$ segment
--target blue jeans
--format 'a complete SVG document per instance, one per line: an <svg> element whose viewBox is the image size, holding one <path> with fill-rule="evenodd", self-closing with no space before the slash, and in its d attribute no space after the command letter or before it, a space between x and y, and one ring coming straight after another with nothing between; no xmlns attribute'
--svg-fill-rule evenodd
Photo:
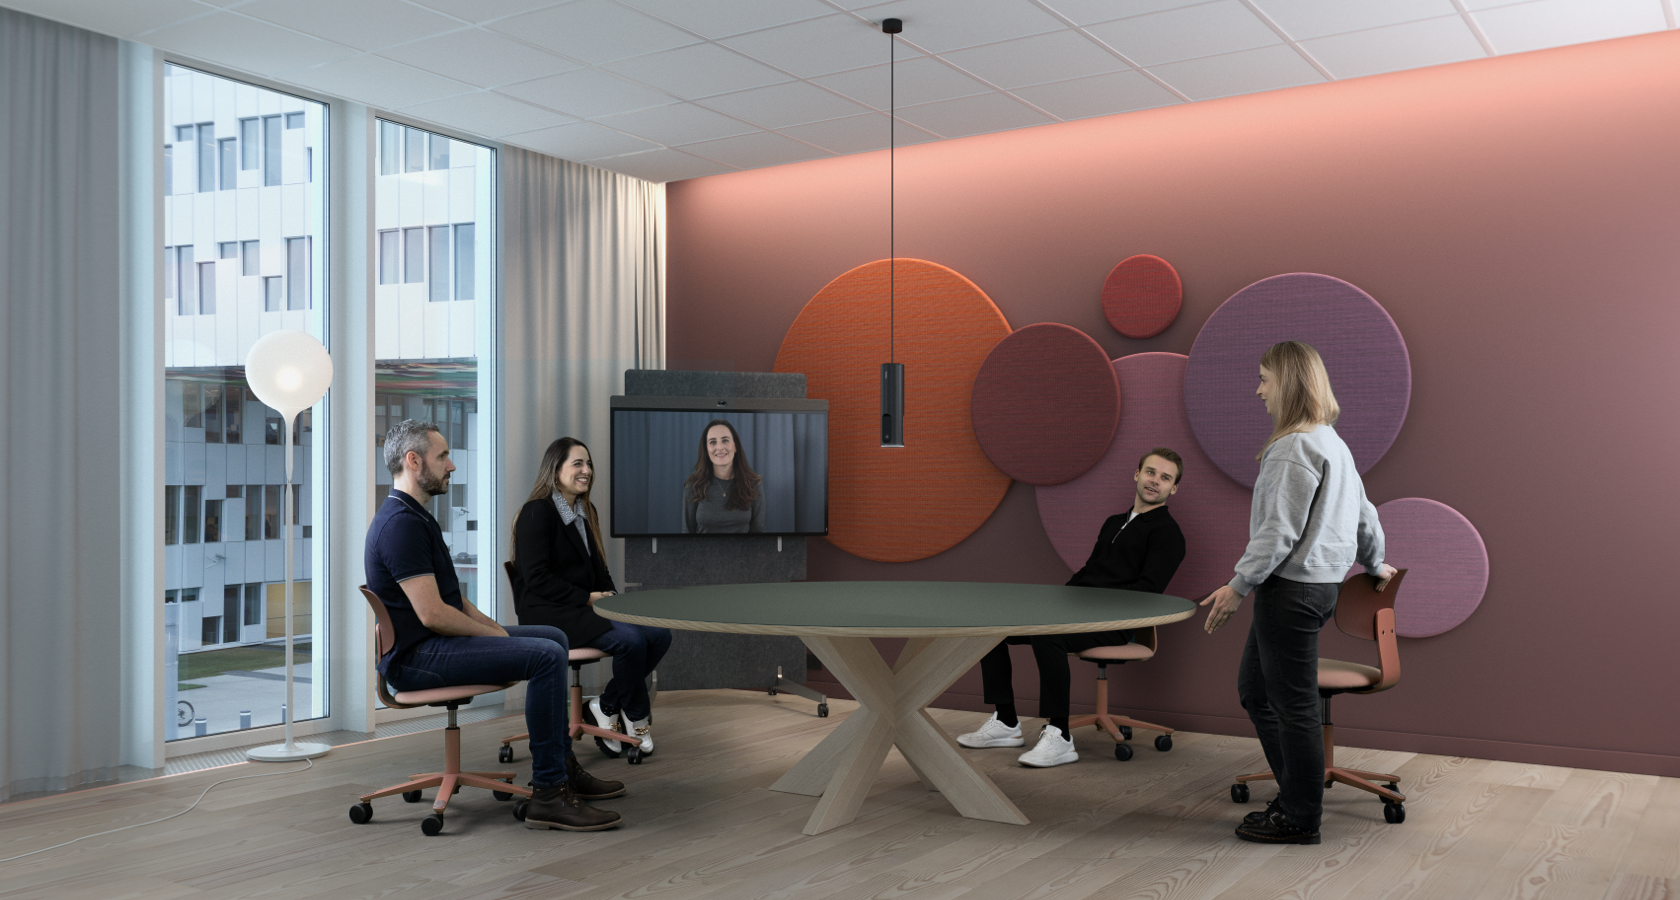
<svg viewBox="0 0 1680 900"><path fill-rule="evenodd" d="M652 672L668 650L671 642L671 632L665 628L630 624L614 621L610 630L589 642L589 646L612 654L613 676L602 692L600 702L605 711L618 710L629 720L644 720L651 714L651 704L646 684L646 676Z"/></svg>
<svg viewBox="0 0 1680 900"><path fill-rule="evenodd" d="M564 631L550 626L505 626L510 637L435 636L414 647L400 665L394 662L386 670L386 682L400 690L422 690L448 686L527 681L526 718L532 762L532 784L541 787L556 786L567 781L565 759L571 752L567 713L568 691L567 675L568 643Z"/></svg>
<svg viewBox="0 0 1680 900"><path fill-rule="evenodd" d="M1279 784L1279 800L1284 813L1300 825L1317 830L1322 814L1324 761L1321 714L1317 679L1318 633L1334 612L1340 585L1295 582L1272 575L1256 589L1252 625L1240 664L1238 687L1240 700L1254 725L1269 766Z"/></svg>

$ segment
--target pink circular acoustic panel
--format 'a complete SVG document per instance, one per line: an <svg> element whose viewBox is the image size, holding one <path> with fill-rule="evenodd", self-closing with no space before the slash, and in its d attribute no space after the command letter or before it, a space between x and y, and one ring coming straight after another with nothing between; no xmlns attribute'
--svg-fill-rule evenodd
<svg viewBox="0 0 1680 900"><path fill-rule="evenodd" d="M1463 623L1476 609L1484 596L1489 574L1489 563L1485 546L1477 530L1464 516L1445 504L1424 498L1407 498L1390 501L1378 507L1378 517L1385 534L1387 564L1409 570L1394 603L1398 635L1417 639L1441 634Z"/></svg>
<svg viewBox="0 0 1680 900"><path fill-rule="evenodd" d="M1081 475L1101 457L1113 438L1121 407L1119 384L1105 352L1092 338L1077 329L1062 324L1042 323L1025 327L1003 338L986 356L974 384L971 405L973 430L985 454L998 469L1015 479L1034 485L1056 485Z"/></svg>
<svg viewBox="0 0 1680 900"><path fill-rule="evenodd" d="M1140 254L1128 258L1116 266L1106 279L1102 294L1103 309L1108 322L1123 336L1139 339L1154 337L1171 325L1180 311L1182 300L1182 284L1177 272L1168 262L1154 255Z"/></svg>
<svg viewBox="0 0 1680 900"><path fill-rule="evenodd" d="M1387 452L1404 421L1409 403L1411 375L1405 342L1393 320L1372 297L1348 282L1320 274L1297 273L1270 277L1243 288L1218 308L1204 325L1193 346L1185 373L1184 396L1188 415L1198 441L1219 468L1243 485L1253 487L1260 466L1255 457L1271 432L1272 422L1255 392L1261 355L1273 344L1287 340L1306 341L1323 357L1342 415L1334 428L1350 449L1360 472L1366 472Z"/></svg>
<svg viewBox="0 0 1680 900"><path fill-rule="evenodd" d="M1064 484L1036 488L1040 517L1054 548L1071 570L1077 571L1087 560L1100 527L1107 517L1130 509L1136 495L1133 478L1140 456L1159 445L1178 451L1185 462L1181 488L1166 504L1187 538L1187 555L1166 592L1196 599L1232 579L1234 566L1246 547L1251 492L1222 474L1200 449L1185 415L1182 395L1186 357L1168 352L1129 355L1112 363L1125 399L1114 438L1105 454L1088 472Z"/></svg>

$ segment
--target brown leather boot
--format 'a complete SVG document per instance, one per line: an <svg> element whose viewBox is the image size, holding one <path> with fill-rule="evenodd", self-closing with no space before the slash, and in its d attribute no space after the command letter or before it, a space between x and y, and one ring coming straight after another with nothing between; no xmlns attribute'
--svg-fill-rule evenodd
<svg viewBox="0 0 1680 900"><path fill-rule="evenodd" d="M607 780L596 777L584 770L574 753L568 753L566 759L567 783L571 785L579 797L584 800L603 800L622 796L628 792L623 782L614 780Z"/></svg>
<svg viewBox="0 0 1680 900"><path fill-rule="evenodd" d="M527 828L540 829L547 828L574 831L595 831L613 828L621 824L620 813L593 808L581 799L569 781L557 786L536 788L527 806L525 822Z"/></svg>

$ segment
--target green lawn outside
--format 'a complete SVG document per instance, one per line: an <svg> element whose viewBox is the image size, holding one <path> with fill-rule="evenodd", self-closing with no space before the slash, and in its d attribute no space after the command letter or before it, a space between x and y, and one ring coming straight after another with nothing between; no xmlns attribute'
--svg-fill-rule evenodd
<svg viewBox="0 0 1680 900"><path fill-rule="evenodd" d="M230 670L253 671L283 666L286 660L283 647L262 646L246 646L187 654L182 654L179 658L178 680L184 681L215 676ZM310 645L294 645L294 664L299 667L308 666L311 660Z"/></svg>

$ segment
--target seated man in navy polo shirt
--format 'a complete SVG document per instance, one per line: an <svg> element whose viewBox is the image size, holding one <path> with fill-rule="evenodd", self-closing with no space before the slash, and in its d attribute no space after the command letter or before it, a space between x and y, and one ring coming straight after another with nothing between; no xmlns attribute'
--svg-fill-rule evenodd
<svg viewBox="0 0 1680 900"><path fill-rule="evenodd" d="M394 648L377 663L387 682L401 690L422 690L446 686L527 681L526 715L532 761L533 794L526 817L526 827L589 831L617 827L621 818L617 812L595 809L584 802L624 795L622 782L598 780L583 770L572 753L568 729L567 640L563 630L547 626L501 626L464 598L439 525L422 502L447 493L450 474L455 468L437 425L408 419L389 430L384 447L384 460L393 477L393 489L377 513L367 532L364 563L368 587L384 602L395 630Z"/></svg>

